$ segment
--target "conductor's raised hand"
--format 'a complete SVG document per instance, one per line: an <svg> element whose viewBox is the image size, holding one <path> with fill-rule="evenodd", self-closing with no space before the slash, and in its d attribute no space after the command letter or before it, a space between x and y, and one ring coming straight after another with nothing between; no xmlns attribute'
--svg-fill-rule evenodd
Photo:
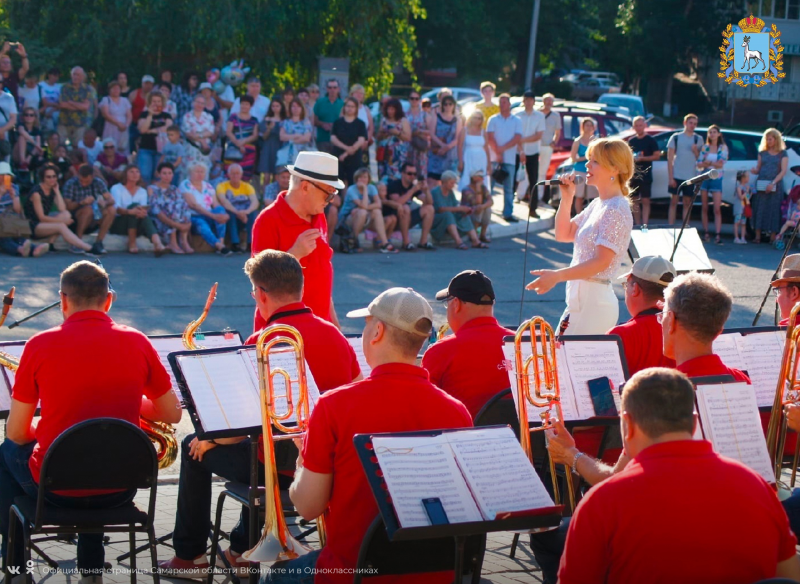
<svg viewBox="0 0 800 584"><path fill-rule="evenodd" d="M574 173L559 175L558 178L561 184L560 188L562 198L567 197L571 199L575 196L576 188L575 182L575 177Z"/></svg>
<svg viewBox="0 0 800 584"><path fill-rule="evenodd" d="M531 270L529 274L537 276L539 277L526 286L526 290L534 291L540 294L544 294L548 292L557 284L561 282L560 274L557 270L542 269L538 270Z"/></svg>
<svg viewBox="0 0 800 584"><path fill-rule="evenodd" d="M571 466L577 451L573 438L560 420L554 420L552 429L546 430L547 438L547 448L551 458L556 464L563 464Z"/></svg>
<svg viewBox="0 0 800 584"><path fill-rule="evenodd" d="M319 229L308 229L300 234L294 244L290 249L288 253L294 256L299 260L311 254L316 249L317 243L317 239L322 235Z"/></svg>

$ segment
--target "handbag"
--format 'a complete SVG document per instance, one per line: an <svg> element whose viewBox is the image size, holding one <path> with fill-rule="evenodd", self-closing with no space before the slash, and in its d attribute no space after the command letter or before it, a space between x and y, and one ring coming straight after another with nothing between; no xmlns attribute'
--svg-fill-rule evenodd
<svg viewBox="0 0 800 584"><path fill-rule="evenodd" d="M386 147L384 146L378 146L376 149L376 162L384 162L386 153Z"/></svg>
<svg viewBox="0 0 800 584"><path fill-rule="evenodd" d="M0 214L0 237L4 238L8 237L13 238L26 238L32 235L29 221L25 218L15 213Z"/></svg>
<svg viewBox="0 0 800 584"><path fill-rule="evenodd" d="M743 212L743 216L746 218L752 218L752 205L748 204L744 206Z"/></svg>
<svg viewBox="0 0 800 584"><path fill-rule="evenodd" d="M509 172L502 168L502 166L498 166L497 168L493 170L492 175L492 179L496 182L501 183L505 181L509 176Z"/></svg>
<svg viewBox="0 0 800 584"><path fill-rule="evenodd" d="M242 160L244 156L241 150L237 145L232 142L228 142L226 145L223 158L227 161L237 162ZM237 132L236 137L241 140L241 136L238 130L239 128L237 126Z"/></svg>
<svg viewBox="0 0 800 584"><path fill-rule="evenodd" d="M427 138L420 136L416 135L411 138L411 145L413 149L419 152L427 152L429 149L429 144Z"/></svg>

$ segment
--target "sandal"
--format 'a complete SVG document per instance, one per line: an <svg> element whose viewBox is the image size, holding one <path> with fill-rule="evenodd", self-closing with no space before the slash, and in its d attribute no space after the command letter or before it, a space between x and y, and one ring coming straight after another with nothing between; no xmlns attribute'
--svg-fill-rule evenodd
<svg viewBox="0 0 800 584"><path fill-rule="evenodd" d="M722 245L720 233L717 233L715 239L715 244L718 245Z"/></svg>
<svg viewBox="0 0 800 584"><path fill-rule="evenodd" d="M139 253L139 251L138 247L132 247L127 249L129 254L134 254L134 255Z"/></svg>
<svg viewBox="0 0 800 584"><path fill-rule="evenodd" d="M710 236L709 232L706 231L704 234L704 241L706 242L710 242Z"/></svg>
<svg viewBox="0 0 800 584"><path fill-rule="evenodd" d="M415 250L417 248L416 247L413 243L409 243L405 245L404 245L402 249L405 251L411 252Z"/></svg>
<svg viewBox="0 0 800 584"><path fill-rule="evenodd" d="M381 244L379 251L384 254L391 254L398 253L398 250L389 242L386 243L382 245Z"/></svg>
<svg viewBox="0 0 800 584"><path fill-rule="evenodd" d="M469 247L466 243L462 242L462 243L458 245L456 249L461 250L468 250L469 248Z"/></svg>
<svg viewBox="0 0 800 584"><path fill-rule="evenodd" d="M436 247L428 241L428 242L419 245L418 247L423 250L430 251L435 251Z"/></svg>
<svg viewBox="0 0 800 584"><path fill-rule="evenodd" d="M484 242L480 242L476 245L474 245L471 247L478 249L487 249L490 247Z"/></svg>
<svg viewBox="0 0 800 584"><path fill-rule="evenodd" d="M480 241L488 244L492 241L490 237L480 237Z"/></svg>

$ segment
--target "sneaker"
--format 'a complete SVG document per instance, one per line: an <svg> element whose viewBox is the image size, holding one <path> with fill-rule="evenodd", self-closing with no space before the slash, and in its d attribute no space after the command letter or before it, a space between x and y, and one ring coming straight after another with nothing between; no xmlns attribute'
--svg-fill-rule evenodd
<svg viewBox="0 0 800 584"><path fill-rule="evenodd" d="M504 216L504 220L509 223L518 223L519 221L519 219L512 215L513 216L505 217Z"/></svg>
<svg viewBox="0 0 800 584"><path fill-rule="evenodd" d="M223 552L220 547L218 550L218 556L228 568L232 569L236 576L241 577L249 574L250 562L248 562L243 559L241 554L238 555L229 548Z"/></svg>
<svg viewBox="0 0 800 584"><path fill-rule="evenodd" d="M735 244L745 244L747 243L746 240L740 238L736 238L734 241Z"/></svg>
<svg viewBox="0 0 800 584"><path fill-rule="evenodd" d="M237 244L233 244L230 249L232 253L236 253L239 254L244 253L244 250Z"/></svg>
<svg viewBox="0 0 800 584"><path fill-rule="evenodd" d="M73 245L69 247L69 252L78 255L82 255L86 252L84 250L76 246Z"/></svg>
<svg viewBox="0 0 800 584"><path fill-rule="evenodd" d="M424 244L420 244L418 247L422 250L429 251L435 251L436 247L428 241Z"/></svg>
<svg viewBox="0 0 800 584"><path fill-rule="evenodd" d="M234 252L230 249L226 247L222 247L224 248L218 249L216 250L216 254L223 256L229 256L233 254Z"/></svg>
<svg viewBox="0 0 800 584"><path fill-rule="evenodd" d="M107 253L105 249L102 241L96 241L92 246L90 252L95 255L103 255Z"/></svg>
<svg viewBox="0 0 800 584"><path fill-rule="evenodd" d="M186 579L199 580L206 580L208 576L208 572L210 565L204 554L192 560L184 560L174 556L172 559L158 562L158 566L161 576Z"/></svg>

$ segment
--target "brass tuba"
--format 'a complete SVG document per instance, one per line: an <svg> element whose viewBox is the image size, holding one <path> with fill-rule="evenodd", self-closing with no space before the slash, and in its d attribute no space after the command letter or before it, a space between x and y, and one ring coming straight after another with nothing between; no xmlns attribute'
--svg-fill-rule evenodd
<svg viewBox="0 0 800 584"><path fill-rule="evenodd" d="M515 360L517 383L517 399L519 414L521 446L532 463L531 431L542 431L552 428L552 414L554 409L558 420L564 421L560 399L560 389L557 371L556 350L556 338L552 327L540 316L521 323L515 335ZM538 408L549 408L540 414L542 426L530 431L527 409L527 402ZM554 501L556 505L562 504L554 461L550 457L550 469L553 485ZM566 477L570 509L575 510L575 496L571 469L566 467ZM530 334L531 354L526 360L523 356L523 338L526 332ZM531 375L533 379L533 389L531 385Z"/></svg>
<svg viewBox="0 0 800 584"><path fill-rule="evenodd" d="M289 531L281 505L274 446L275 441L299 437L306 432L310 411L310 400L306 375L303 340L299 332L292 326L277 324L267 328L260 334L256 347L258 363L262 419L262 429L265 463L265 488L266 496L264 529L257 545L244 553L242 557L248 561L265 563L269 565L279 561L295 559L312 551L296 540ZM292 379L287 371L281 368L271 368L269 361L270 354L277 345L288 345L294 353L297 365L297 379ZM284 378L285 394L276 396L274 380L276 376ZM324 517L317 518L317 527L321 545L324 545L325 537ZM285 400L287 408L285 414L277 414L275 408L277 399ZM298 424L294 428L282 425L294 413ZM291 390L293 382L297 384L298 401L295 405ZM272 429L273 425L285 435L273 436ZM278 334L274 338L267 340L271 335Z"/></svg>

